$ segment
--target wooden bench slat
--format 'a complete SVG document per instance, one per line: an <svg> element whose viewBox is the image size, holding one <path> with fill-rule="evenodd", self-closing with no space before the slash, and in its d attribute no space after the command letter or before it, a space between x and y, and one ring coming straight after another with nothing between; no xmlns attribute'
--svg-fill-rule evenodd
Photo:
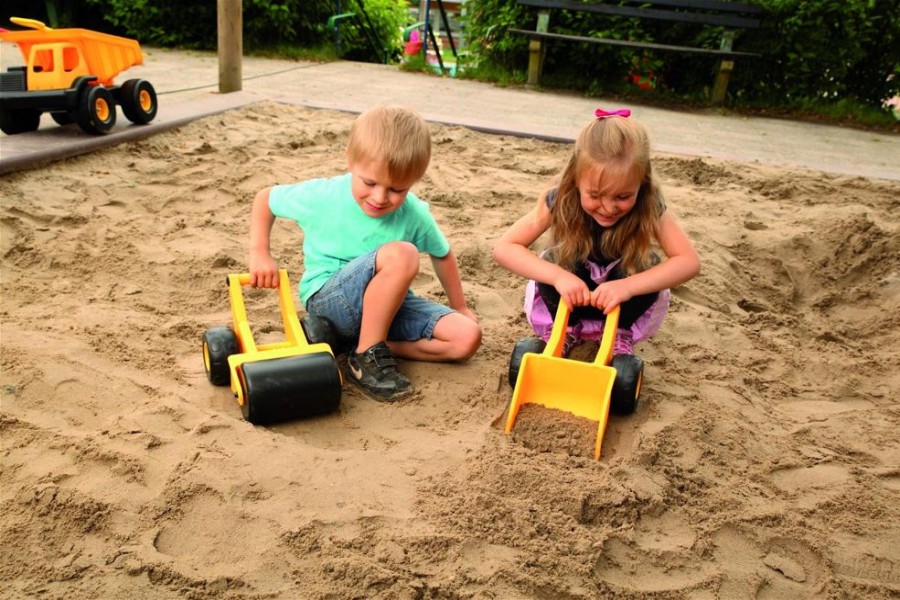
<svg viewBox="0 0 900 600"><path fill-rule="evenodd" d="M666 6L699 10L708 10L723 13L732 13L764 16L765 10L760 6L738 2L715 0L620 0L622 4L634 4L640 6ZM559 4L565 0L517 0L517 4L546 8L569 8ZM576 6L570 10L591 10L582 7L592 4L600 4L602 0L594 3L578 2L564 2ZM618 6L620 2L616 2L613 6Z"/></svg>
<svg viewBox="0 0 900 600"><path fill-rule="evenodd" d="M657 5L681 7L685 8L709 10L720 12L728 12L754 14L762 16L765 12L763 8L757 5L744 3L719 0L623 0L623 1L641 5Z"/></svg>
<svg viewBox="0 0 900 600"><path fill-rule="evenodd" d="M647 8L642 8L594 3L583 3L576 0L518 0L519 4L549 8L556 8L578 12L589 12L619 16L656 19L660 20L752 29L759 28L761 21L757 18L745 17L730 15L718 15L694 12L684 12Z"/></svg>
<svg viewBox="0 0 900 600"><path fill-rule="evenodd" d="M568 35L510 28L509 32L523 34L533 38L562 39L562 40L610 45L661 50L695 54L712 55L724 58L757 57L762 55L747 52L733 51L661 44L649 42L637 42L608 38L600 38Z"/></svg>

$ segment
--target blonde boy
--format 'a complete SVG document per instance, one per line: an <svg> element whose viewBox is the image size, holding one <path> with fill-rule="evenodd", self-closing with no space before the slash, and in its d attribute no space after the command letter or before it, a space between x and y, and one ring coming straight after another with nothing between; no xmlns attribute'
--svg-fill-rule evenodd
<svg viewBox="0 0 900 600"><path fill-rule="evenodd" d="M470 358L480 346L482 334L477 318L467 306L454 253L425 203L409 190L424 174L431 158L431 141L427 124L415 113L403 108L382 106L365 111L353 123L346 150L348 172L340 176L266 188L258 193L252 206L250 232L250 264L251 286L277 287L277 265L270 253L270 236L275 217L294 219L304 232L303 250L305 271L300 284L300 299L309 314L328 319L338 337L352 341L348 359L349 379L378 401L393 402L414 392L411 382L398 369L395 357L426 361L455 361ZM427 253L448 298L449 307L413 294L410 287L419 270L419 254Z"/></svg>

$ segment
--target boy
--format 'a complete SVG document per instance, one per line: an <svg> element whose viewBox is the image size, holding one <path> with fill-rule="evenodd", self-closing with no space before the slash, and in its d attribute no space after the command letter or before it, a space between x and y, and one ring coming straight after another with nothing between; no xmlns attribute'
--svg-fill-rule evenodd
<svg viewBox="0 0 900 600"><path fill-rule="evenodd" d="M349 379L378 401L394 402L415 392L411 382L398 371L395 356L422 361L453 361L469 359L480 346L482 333L476 317L465 302L456 258L425 203L408 190L424 175L431 157L431 140L427 125L416 113L398 107L376 107L361 114L352 125L346 151L348 173L341 176L272 187L260 191L253 202L250 230L250 280L253 287L277 287L277 266L269 250L271 228L276 217L294 219L304 232L303 250L305 271L300 284L300 299L309 314L328 318L339 337L357 341L348 358ZM448 299L449 307L413 294L409 287L419 271L419 252L427 252Z"/></svg>

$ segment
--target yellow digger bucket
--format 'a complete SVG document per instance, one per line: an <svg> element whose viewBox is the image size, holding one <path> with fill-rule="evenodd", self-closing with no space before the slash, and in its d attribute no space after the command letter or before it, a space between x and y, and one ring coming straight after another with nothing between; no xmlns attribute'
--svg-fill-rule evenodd
<svg viewBox="0 0 900 600"><path fill-rule="evenodd" d="M607 423L616 371L611 365L613 353L613 346L619 318L619 307L615 308L607 317L599 350L593 362L584 362L562 358L562 352L570 311L565 302L560 302L549 341L541 354L527 353L523 357L508 411L505 433L510 433L514 426L519 410L523 404L530 403L564 411L599 423L594 453L594 459L599 461L602 441Z"/></svg>

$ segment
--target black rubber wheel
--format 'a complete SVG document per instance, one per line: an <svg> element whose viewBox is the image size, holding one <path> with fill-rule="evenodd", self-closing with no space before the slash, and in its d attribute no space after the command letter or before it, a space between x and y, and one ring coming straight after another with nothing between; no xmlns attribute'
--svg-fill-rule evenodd
<svg viewBox="0 0 900 600"><path fill-rule="evenodd" d="M80 99L78 108L75 113L75 120L81 129L90 134L99 135L107 133L116 124L116 110L114 98L109 90L101 86L94 85L86 87Z"/></svg>
<svg viewBox="0 0 900 600"><path fill-rule="evenodd" d="M634 413L637 407L642 381L644 365L643 360L638 356L621 354L613 357L611 365L616 371L616 375L613 386L610 408L611 412L624 415Z"/></svg>
<svg viewBox="0 0 900 600"><path fill-rule="evenodd" d="M13 135L38 130L40 123L41 112L36 110L22 109L20 110L0 110L0 131L9 135Z"/></svg>
<svg viewBox="0 0 900 600"><path fill-rule="evenodd" d="M546 346L546 342L540 338L534 337L526 337L517 341L511 355L509 365L508 377L509 385L514 388L516 384L520 367L525 354L530 352L539 354L542 353Z"/></svg>
<svg viewBox="0 0 900 600"><path fill-rule="evenodd" d="M329 353L321 352L274 359L246 362L239 369L239 379L244 400L241 407L244 418L253 424L268 424L329 413L339 408L341 396L341 377L336 359Z"/></svg>
<svg viewBox="0 0 900 600"><path fill-rule="evenodd" d="M230 371L228 363L228 357L239 352L239 346L237 337L231 327L222 326L209 329L203 333L202 340L203 355L206 372L209 380L213 385L224 386L230 384Z"/></svg>
<svg viewBox="0 0 900 600"><path fill-rule="evenodd" d="M133 123L142 125L148 123L154 119L157 113L158 105L156 93L151 83L141 79L132 79L126 81L119 90L119 98L123 113L127 119Z"/></svg>
<svg viewBox="0 0 900 600"><path fill-rule="evenodd" d="M69 113L64 111L58 112L51 112L51 118L58 124L62 126L68 125L74 122L73 116Z"/></svg>
<svg viewBox="0 0 900 600"><path fill-rule="evenodd" d="M301 326L307 340L310 344L324 343L329 345L333 350L338 341L331 322L327 318L319 316L307 315L301 319Z"/></svg>

